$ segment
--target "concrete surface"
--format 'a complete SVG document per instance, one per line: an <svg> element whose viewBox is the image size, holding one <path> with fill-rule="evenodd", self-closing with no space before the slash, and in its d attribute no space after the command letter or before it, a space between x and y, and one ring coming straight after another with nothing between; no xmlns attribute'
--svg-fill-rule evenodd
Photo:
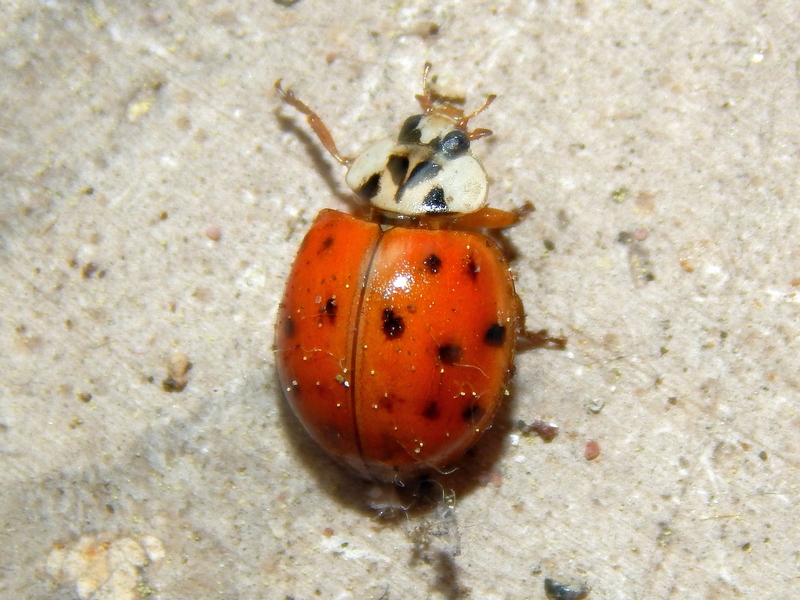
<svg viewBox="0 0 800 600"><path fill-rule="evenodd" d="M521 2L514 0L386 2L233 2L4 2L0 78L0 249L3 368L0 377L0 595L5 598L482 598L544 598L544 578L588 583L592 600L648 598L787 598L800 595L798 355L800 139L800 27L790 2ZM475 148L492 179L491 203L505 209L533 200L538 210L509 234L521 253L514 266L530 324L569 336L568 352L536 351L518 356L514 393L493 428L458 470L436 483L407 515L391 508L413 497L355 480L318 451L288 413L274 377L273 324L284 279L305 230L321 207L345 208L341 168L326 157L297 114L280 107L271 85L280 76L323 115L346 154L393 130L414 110L423 61L432 60L441 87L466 93L472 107L494 92L500 99L474 123L496 132ZM522 435L518 424L540 418L561 427L553 442ZM600 457L588 462L583 451L588 440L599 441ZM172 392L162 383L174 362Z"/></svg>

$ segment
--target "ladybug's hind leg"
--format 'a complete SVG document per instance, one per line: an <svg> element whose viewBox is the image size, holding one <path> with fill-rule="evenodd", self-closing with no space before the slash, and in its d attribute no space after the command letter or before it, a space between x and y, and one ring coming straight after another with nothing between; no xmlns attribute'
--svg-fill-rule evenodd
<svg viewBox="0 0 800 600"><path fill-rule="evenodd" d="M528 350L541 348L552 350L562 350L566 349L567 343L567 338L563 336L550 336L547 329L543 329L536 331L530 331L523 328L518 335L516 343L516 350L520 352Z"/></svg>

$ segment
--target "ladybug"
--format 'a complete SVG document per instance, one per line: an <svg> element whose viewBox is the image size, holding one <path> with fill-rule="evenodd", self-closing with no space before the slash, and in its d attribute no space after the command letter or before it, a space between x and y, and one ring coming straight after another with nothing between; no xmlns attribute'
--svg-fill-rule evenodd
<svg viewBox="0 0 800 600"><path fill-rule="evenodd" d="M481 230L500 230L516 223L520 214L486 207L488 184L486 172L470 151L471 143L492 133L486 129L468 129L469 122L496 98L491 94L480 109L466 116L460 108L432 94L428 86L429 62L424 66L422 94L416 97L423 112L405 119L396 138L377 141L354 159L341 155L322 119L278 80L274 86L284 102L302 113L327 151L348 169L345 180L365 207L357 216L329 209L320 212L300 246L280 304L276 327L277 368L280 384L291 407L310 435L333 457L367 479L398 483L451 464L476 442L487 428L507 391L519 336L534 345L563 345L564 339L524 331L524 314L506 258L499 245Z"/></svg>

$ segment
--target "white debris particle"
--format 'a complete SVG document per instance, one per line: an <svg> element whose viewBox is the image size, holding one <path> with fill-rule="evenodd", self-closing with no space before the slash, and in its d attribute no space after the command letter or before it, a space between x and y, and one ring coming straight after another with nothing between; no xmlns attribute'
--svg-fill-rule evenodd
<svg viewBox="0 0 800 600"><path fill-rule="evenodd" d="M140 537L139 542L144 550L150 563L158 562L164 558L166 554L166 552L162 541L154 536L148 535Z"/></svg>
<svg viewBox="0 0 800 600"><path fill-rule="evenodd" d="M135 600L140 596L136 588L141 582L144 567L164 558L165 552L162 541L157 538L149 535L136 539L129 537L116 537L109 533L103 533L96 535L86 535L70 545L57 544L48 555L46 566L47 574L57 582L65 586L75 586L78 597L82 600Z"/></svg>
<svg viewBox="0 0 800 600"><path fill-rule="evenodd" d="M346 560L366 560L372 562L390 562L387 557L364 547L359 547L339 536L332 536L322 538L322 548L324 551L339 555Z"/></svg>
<svg viewBox="0 0 800 600"><path fill-rule="evenodd" d="M266 275L263 269L258 265L251 265L240 275L236 282L237 288L244 290L248 289L253 290L260 290L266 286Z"/></svg>

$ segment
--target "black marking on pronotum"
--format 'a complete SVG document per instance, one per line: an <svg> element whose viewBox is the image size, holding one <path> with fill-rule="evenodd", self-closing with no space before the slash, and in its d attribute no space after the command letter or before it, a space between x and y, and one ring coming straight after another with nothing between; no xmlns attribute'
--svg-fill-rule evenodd
<svg viewBox="0 0 800 600"><path fill-rule="evenodd" d="M446 158L451 159L464 154L470 149L470 143L468 137L462 130L454 130L447 134L441 142L440 145L440 150Z"/></svg>
<svg viewBox="0 0 800 600"><path fill-rule="evenodd" d="M362 185L356 191L359 196L367 200L370 200L376 196L379 190L380 184L380 173L375 173Z"/></svg>
<svg viewBox="0 0 800 600"><path fill-rule="evenodd" d="M492 324L487 330L484 339L485 343L492 346L498 347L502 346L505 340L506 330L505 326L498 324Z"/></svg>
<svg viewBox="0 0 800 600"><path fill-rule="evenodd" d="M437 357L444 364L452 365L458 362L462 358L463 352L462 347L456 344L445 344L439 348Z"/></svg>
<svg viewBox="0 0 800 600"><path fill-rule="evenodd" d="M428 193L422 202L422 206L428 214L443 213L448 212L448 208L445 200L443 187L439 186L434 186Z"/></svg>
<svg viewBox="0 0 800 600"><path fill-rule="evenodd" d="M392 309L388 308L383 311L382 319L383 325L382 325L385 335L390 339L395 339L399 337L403 334L405 327L403 318L396 315Z"/></svg>
<svg viewBox="0 0 800 600"><path fill-rule="evenodd" d="M400 186L405 181L409 165L409 160L407 156L397 155L391 155L387 162L387 169L395 186Z"/></svg>
<svg viewBox="0 0 800 600"><path fill-rule="evenodd" d="M464 409L461 414L462 418L465 422L472 423L479 421L485 412L481 406L477 404L473 404Z"/></svg>
<svg viewBox="0 0 800 600"><path fill-rule="evenodd" d="M422 414L425 418L431 420L435 420L439 418L441 413L436 402L432 400L426 407Z"/></svg>
<svg viewBox="0 0 800 600"><path fill-rule="evenodd" d="M407 118L401 128L398 138L398 142L402 144L414 144L419 143L421 134L421 132L418 127L424 115L415 115Z"/></svg>
<svg viewBox="0 0 800 600"><path fill-rule="evenodd" d="M438 273L442 263L441 259L435 254L430 254L422 263L427 267L430 272L434 274Z"/></svg>
<svg viewBox="0 0 800 600"><path fill-rule="evenodd" d="M324 316L328 317L331 323L335 322L336 317L338 308L336 304L336 300L335 297L331 297L324 305L322 305L319 312L321 317Z"/></svg>
<svg viewBox="0 0 800 600"><path fill-rule="evenodd" d="M318 252L318 253L322 253L324 251L328 249L333 245L334 241L334 240L333 236L327 236L323 241Z"/></svg>
<svg viewBox="0 0 800 600"><path fill-rule="evenodd" d="M415 166L403 186L405 188L418 185L436 176L442 169L441 165L432 161L422 161Z"/></svg>
<svg viewBox="0 0 800 600"><path fill-rule="evenodd" d="M406 180L397 190L395 196L395 200L398 204L406 190L428 181L433 178L441 171L442 167L437 163L430 161L422 161L414 167Z"/></svg>

